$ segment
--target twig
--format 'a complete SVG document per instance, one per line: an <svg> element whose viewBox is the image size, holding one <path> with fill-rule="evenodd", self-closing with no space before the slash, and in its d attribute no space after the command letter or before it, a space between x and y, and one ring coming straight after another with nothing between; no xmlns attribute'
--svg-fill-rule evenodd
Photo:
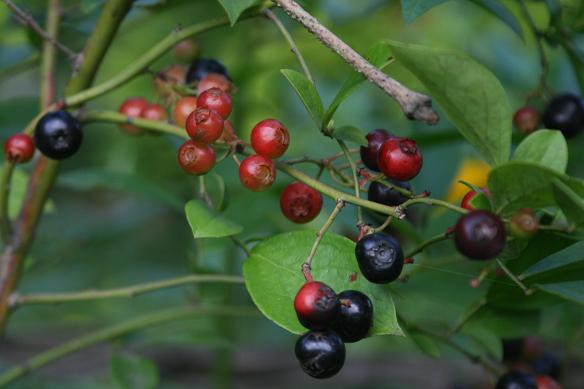
<svg viewBox="0 0 584 389"><path fill-rule="evenodd" d="M52 42L45 40L42 51L41 70L41 78L40 109L43 110L47 108L53 101L55 97L55 81L56 47ZM56 40L58 37L60 18L60 0L49 0L46 21L47 34Z"/></svg>
<svg viewBox="0 0 584 389"><path fill-rule="evenodd" d="M526 296L528 296L534 293L534 290L529 288L514 274L513 274L501 260L497 258L496 261L499 266L514 283L522 289Z"/></svg>
<svg viewBox="0 0 584 389"><path fill-rule="evenodd" d="M344 141L337 139L337 142L342 150L349 165L352 173L353 182L355 197L360 198L360 186L357 174L357 169L355 163L351 157L350 152ZM356 206L357 220L357 225L362 224L362 211L360 206Z"/></svg>
<svg viewBox="0 0 584 389"><path fill-rule="evenodd" d="M410 258L423 251L424 249L433 244L450 238L450 234L448 232L446 233L439 234L421 243L420 245L410 252L406 254L405 258Z"/></svg>
<svg viewBox="0 0 584 389"><path fill-rule="evenodd" d="M0 234L2 241L5 245L8 244L12 230L9 214L9 203L11 179L12 177L15 165L11 162L5 159L0 178Z"/></svg>
<svg viewBox="0 0 584 389"><path fill-rule="evenodd" d="M234 236L230 236L230 238L234 244L242 249L248 257L251 255L251 251L243 241L242 241L238 238Z"/></svg>
<svg viewBox="0 0 584 389"><path fill-rule="evenodd" d="M468 210L454 205L445 201L437 199L426 197L419 197L408 200L400 205L401 209L405 209L412 205L421 203L423 204L440 206L441 207L446 208L459 213L464 214L468 213Z"/></svg>

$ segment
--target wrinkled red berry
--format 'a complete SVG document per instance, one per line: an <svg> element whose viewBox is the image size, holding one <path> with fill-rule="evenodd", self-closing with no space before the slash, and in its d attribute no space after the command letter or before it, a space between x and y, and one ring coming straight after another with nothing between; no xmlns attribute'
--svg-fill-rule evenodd
<svg viewBox="0 0 584 389"><path fill-rule="evenodd" d="M273 119L267 119L258 123L253 129L251 135L251 144L256 153L274 159L278 158L284 154L289 144L289 133L285 126L277 120Z"/></svg>
<svg viewBox="0 0 584 389"><path fill-rule="evenodd" d="M379 152L378 164L382 172L389 178L400 181L407 181L412 179L418 175L422 167L423 161L422 155L415 142L411 139L398 137L393 137L383 143Z"/></svg>
<svg viewBox="0 0 584 389"><path fill-rule="evenodd" d="M218 88L212 88L207 90L200 94L197 100L197 107L201 108L205 108L217 111L223 118L227 118L231 112L232 106L231 97L225 92Z"/></svg>
<svg viewBox="0 0 584 389"><path fill-rule="evenodd" d="M4 150L6 157L10 162L15 163L25 163L32 159L35 149L34 140L29 136L24 134L18 133L10 136L6 141L4 145Z"/></svg>
<svg viewBox="0 0 584 389"><path fill-rule="evenodd" d="M273 161L266 157L259 155L253 155L246 158L241 164L239 168L239 174L240 180L243 186L253 191L262 191L268 189L274 182L276 175L276 170Z"/></svg>
<svg viewBox="0 0 584 389"><path fill-rule="evenodd" d="M206 173L212 169L216 160L215 151L209 145L201 143L197 143L191 140L187 140L179 149L178 154L178 159L180 167L186 172L195 175L201 175Z"/></svg>
<svg viewBox="0 0 584 389"><path fill-rule="evenodd" d="M286 187L282 193L280 199L280 206L283 214L291 221L297 223L306 223L312 221L321 211L323 203L322 195L317 191L303 183L299 182L294 182Z"/></svg>
<svg viewBox="0 0 584 389"><path fill-rule="evenodd" d="M188 116L186 122L186 130L190 138L195 141L205 143L212 143L218 139L222 135L224 126L224 119L215 111L203 108L198 108Z"/></svg>

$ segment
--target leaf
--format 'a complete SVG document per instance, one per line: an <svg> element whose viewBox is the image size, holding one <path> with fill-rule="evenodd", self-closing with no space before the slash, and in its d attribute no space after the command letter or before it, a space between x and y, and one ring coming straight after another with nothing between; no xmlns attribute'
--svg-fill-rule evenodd
<svg viewBox="0 0 584 389"><path fill-rule="evenodd" d="M464 53L452 50L439 49L390 41L389 43L397 60L407 68L422 82L445 112L448 118L471 145L477 149L490 164L499 165L509 160L511 145L511 113L506 94L498 79L486 68Z"/></svg>
<svg viewBox="0 0 584 389"><path fill-rule="evenodd" d="M341 126L343 127L336 128L331 135L332 137L336 139L345 141L355 143L362 146L367 146L367 142L365 137L363 133L357 128L353 126Z"/></svg>
<svg viewBox="0 0 584 389"><path fill-rule="evenodd" d="M468 325L463 327L461 333L472 339L479 347L481 354L486 354L496 360L501 360L503 351L501 342L499 336L492 331L487 327L478 325Z"/></svg>
<svg viewBox="0 0 584 389"><path fill-rule="evenodd" d="M438 358L442 355L439 347L435 340L423 334L416 332L408 332L408 338L411 339L418 349L427 355L433 358Z"/></svg>
<svg viewBox="0 0 584 389"><path fill-rule="evenodd" d="M505 338L514 338L526 336L537 332L540 326L541 318L541 312L538 310L524 310L520 311L496 308L485 304L469 321L468 326L478 325L487 328L500 337Z"/></svg>
<svg viewBox="0 0 584 389"><path fill-rule="evenodd" d="M199 200L193 199L188 202L185 206L186 217L191 228L195 239L200 238L216 238L225 237L237 234L243 232L243 227L233 222L201 202Z"/></svg>
<svg viewBox="0 0 584 389"><path fill-rule="evenodd" d="M543 291L573 302L584 305L584 281L572 281L570 282L566 282L546 284L536 284L536 287Z"/></svg>
<svg viewBox="0 0 584 389"><path fill-rule="evenodd" d="M578 82L581 92L584 93L584 55L576 48L574 44L566 40L561 40L560 43L566 52L570 61L573 70Z"/></svg>
<svg viewBox="0 0 584 389"><path fill-rule="evenodd" d="M580 241L543 259L530 267L521 274L520 279L525 279L529 277L573 264L579 262L584 261L584 241Z"/></svg>
<svg viewBox="0 0 584 389"><path fill-rule="evenodd" d="M317 126L320 130L320 125L322 121L323 113L324 108L320 97L313 83L304 75L296 71L288 69L282 69L281 72L287 79L296 92Z"/></svg>
<svg viewBox="0 0 584 389"><path fill-rule="evenodd" d="M449 0L401 0L401 9L402 15L404 19L407 23L410 23L417 18L432 8Z"/></svg>
<svg viewBox="0 0 584 389"><path fill-rule="evenodd" d="M150 360L140 356L128 354L122 354L118 353L113 355L110 361L109 371L111 379L116 387L122 389L130 389L141 388L148 389L157 387L159 380L158 370L155 364Z"/></svg>
<svg viewBox="0 0 584 389"><path fill-rule="evenodd" d="M294 297L305 281L300 268L310 251L315 238L315 231L303 230L276 235L264 241L253 248L251 256L244 262L243 271L247 289L255 304L266 317L285 329L296 334L306 332L305 328L299 323L293 305ZM351 240L328 232L322 240L312 263L312 274L314 278L327 284L337 292L349 289L361 291L371 298L374 308L374 322L369 335L404 335L397 321L394 303L388 286L370 283L360 274L354 253L355 245ZM355 282L350 278L356 275Z"/></svg>
<svg viewBox="0 0 584 389"><path fill-rule="evenodd" d="M259 0L218 0L219 2L225 10L232 26L234 25L242 13L247 9L255 5Z"/></svg>
<svg viewBox="0 0 584 389"><path fill-rule="evenodd" d="M502 4L498 1L494 0L471 0L476 4L481 7L495 16L513 30L519 37L524 38L522 29L521 25L512 13Z"/></svg>
<svg viewBox="0 0 584 389"><path fill-rule="evenodd" d="M568 161L568 149L566 141L561 132L554 130L538 130L529 135L519 144L513 156L513 160L520 161L534 162L563 173L566 169Z"/></svg>
<svg viewBox="0 0 584 389"><path fill-rule="evenodd" d="M581 197L565 184L561 181L557 179L553 179L553 192L556 200L566 217L573 225L578 226L584 224L584 198Z"/></svg>

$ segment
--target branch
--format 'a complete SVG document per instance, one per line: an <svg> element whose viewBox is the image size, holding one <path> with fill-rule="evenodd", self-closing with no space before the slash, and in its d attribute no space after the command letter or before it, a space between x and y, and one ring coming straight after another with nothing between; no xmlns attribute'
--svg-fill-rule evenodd
<svg viewBox="0 0 584 389"><path fill-rule="evenodd" d="M55 47L50 41L46 40L43 44L41 66L41 87L40 100L41 110L46 109L53 101L55 97L55 72L56 56ZM47 33L52 37L57 38L58 34L60 19L60 0L49 0L46 21Z"/></svg>
<svg viewBox="0 0 584 389"><path fill-rule="evenodd" d="M362 74L371 82L380 88L390 96L396 100L401 107L406 117L412 119L421 120L429 124L436 124L439 120L438 114L433 110L431 100L428 96L412 91L387 75L371 64L354 50L324 26L315 18L307 12L297 3L293 0L272 0L292 18L299 22L311 33L326 46L340 56L358 72Z"/></svg>

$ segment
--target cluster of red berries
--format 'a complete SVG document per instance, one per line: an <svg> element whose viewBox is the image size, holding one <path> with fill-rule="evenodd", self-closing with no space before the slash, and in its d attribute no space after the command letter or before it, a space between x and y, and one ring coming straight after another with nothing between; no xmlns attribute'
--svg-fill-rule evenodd
<svg viewBox="0 0 584 389"><path fill-rule="evenodd" d="M127 117L129 122L131 122L132 118L139 118L156 121L167 121L167 110L159 104L149 102L145 99L140 97L133 97L125 100L119 108L119 112ZM141 128L129 123L120 124L120 128L125 132L131 135L140 135L144 132Z"/></svg>
<svg viewBox="0 0 584 389"><path fill-rule="evenodd" d="M313 377L322 379L331 377L339 372L344 364L346 352L344 344L356 342L366 337L373 323L373 306L369 297L359 291L347 290L342 292L337 295L334 290L322 282L310 281L302 286L295 297L294 306L299 322L310 331L301 336L296 342L295 354L304 372Z"/></svg>

